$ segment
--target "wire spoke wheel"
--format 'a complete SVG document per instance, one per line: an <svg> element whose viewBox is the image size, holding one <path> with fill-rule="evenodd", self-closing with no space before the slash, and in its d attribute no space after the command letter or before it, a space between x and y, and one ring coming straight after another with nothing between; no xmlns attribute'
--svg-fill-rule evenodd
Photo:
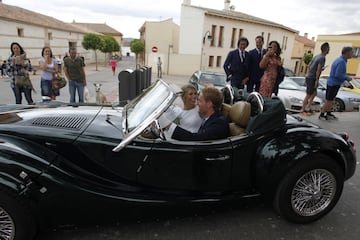
<svg viewBox="0 0 360 240"><path fill-rule="evenodd" d="M15 230L15 226L13 221L11 217L5 210L0 207L0 239L3 240L10 240L14 239Z"/></svg>
<svg viewBox="0 0 360 240"><path fill-rule="evenodd" d="M294 211L298 214L302 216L313 216L321 212L327 208L333 200L335 196L336 192L337 184L335 176L330 172L324 169L314 169L304 174L295 184L291 193L291 205Z"/></svg>

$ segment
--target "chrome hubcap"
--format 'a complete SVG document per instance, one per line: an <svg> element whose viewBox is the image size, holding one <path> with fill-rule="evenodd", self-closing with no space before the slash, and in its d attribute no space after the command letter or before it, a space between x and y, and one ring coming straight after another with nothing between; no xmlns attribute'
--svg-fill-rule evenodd
<svg viewBox="0 0 360 240"><path fill-rule="evenodd" d="M333 174L326 170L322 169L315 169L304 174L295 184L293 190L291 194L291 204L294 211L298 214L302 216L313 216L319 213L328 207L332 201L335 195L336 191L336 180Z"/></svg>
<svg viewBox="0 0 360 240"><path fill-rule="evenodd" d="M14 239L15 230L15 226L13 221L11 217L4 209L0 207L0 239L3 240L10 240Z"/></svg>

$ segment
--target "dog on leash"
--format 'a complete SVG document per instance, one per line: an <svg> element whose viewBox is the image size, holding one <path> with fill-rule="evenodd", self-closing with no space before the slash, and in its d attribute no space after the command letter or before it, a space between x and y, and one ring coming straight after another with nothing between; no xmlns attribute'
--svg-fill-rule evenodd
<svg viewBox="0 0 360 240"><path fill-rule="evenodd" d="M98 83L94 83L95 90L96 94L96 104L103 104L107 102L106 96L102 93L101 88L102 84Z"/></svg>

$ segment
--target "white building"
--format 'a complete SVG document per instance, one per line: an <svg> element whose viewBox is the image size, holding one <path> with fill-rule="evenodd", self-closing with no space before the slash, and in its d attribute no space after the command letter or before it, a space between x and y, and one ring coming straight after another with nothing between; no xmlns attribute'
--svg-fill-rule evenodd
<svg viewBox="0 0 360 240"><path fill-rule="evenodd" d="M155 68L154 60L158 56L162 57L164 67L169 74L184 75L189 75L199 69L221 72L223 71L222 66L229 51L237 47L237 42L240 37L247 37L250 43L248 51L255 47L255 37L259 35L263 36L265 41L264 48L270 41L275 40L279 42L283 52L281 56L283 60L284 66L290 67L292 65L291 58L296 30L287 27L283 25L252 16L239 12L234 11L234 6L230 6L230 0L225 0L223 10L217 10L195 6L191 5L191 0L184 0L181 9L181 14L180 27L173 23L169 25L169 20L157 23L162 26L156 29L151 29L156 32L151 34L150 29L142 28L140 29L141 37L144 41L146 46L145 53L145 64ZM150 46L157 42L158 52L153 52ZM175 38L178 34L179 38Z"/></svg>

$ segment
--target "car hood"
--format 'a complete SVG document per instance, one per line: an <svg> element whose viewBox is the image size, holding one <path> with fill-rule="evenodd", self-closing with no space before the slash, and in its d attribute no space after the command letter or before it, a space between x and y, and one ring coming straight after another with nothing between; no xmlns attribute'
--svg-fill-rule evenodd
<svg viewBox="0 0 360 240"><path fill-rule="evenodd" d="M12 109L10 105L0 107L0 133L27 138L60 138L65 140L72 141L81 134L99 113L103 109L99 106L69 106L65 105L61 106L46 106L42 105L38 106L26 107L17 106Z"/></svg>

